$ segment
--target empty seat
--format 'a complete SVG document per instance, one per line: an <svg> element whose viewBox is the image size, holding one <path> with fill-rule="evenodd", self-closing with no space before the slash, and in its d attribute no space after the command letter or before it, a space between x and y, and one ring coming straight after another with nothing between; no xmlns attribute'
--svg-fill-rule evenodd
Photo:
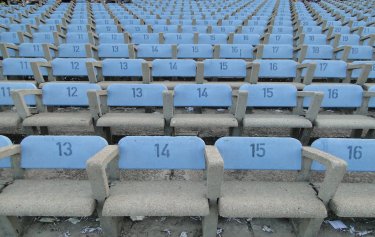
<svg viewBox="0 0 375 237"><path fill-rule="evenodd" d="M323 92L324 96L321 104L322 112L321 110L314 121L313 120L314 129L328 129L349 130L352 132L351 136L356 137L360 137L364 130L371 129L369 130L375 129L375 119L369 116L368 115L368 103L364 103L374 96L373 93L364 92L361 86L348 84L318 84L314 85L305 86L304 91L308 91ZM304 106L308 106L311 102L307 97L304 101ZM355 109L361 112L359 113L355 113ZM330 112L325 110L329 108Z"/></svg>
<svg viewBox="0 0 375 237"><path fill-rule="evenodd" d="M7 58L2 61L2 73L3 79L8 80L18 79L19 80L29 79L33 78L33 72L32 69L31 63L34 62L47 63L46 59L40 58ZM46 69L42 69L40 72L41 75L47 75L48 73ZM37 79L34 76L34 78L36 81Z"/></svg>
<svg viewBox="0 0 375 237"><path fill-rule="evenodd" d="M58 46L58 57L61 58L97 58L97 48L89 44L69 43L65 44L62 44Z"/></svg>
<svg viewBox="0 0 375 237"><path fill-rule="evenodd" d="M167 44L193 44L194 42L194 34L190 33L165 33L163 34L164 38L164 43Z"/></svg>
<svg viewBox="0 0 375 237"><path fill-rule="evenodd" d="M117 135L132 134L139 134L139 130L144 130L142 133L150 135L163 135L164 133L165 121L169 112L163 99L163 93L168 90L164 85L142 84L110 84L105 91L90 91L88 95L90 99L90 106L97 127L102 129L103 134L110 140L113 133ZM137 111L132 110L132 111L127 110L119 111L122 106L122 108L137 107ZM99 102L103 100L106 101L107 108L103 108ZM111 108L116 108L115 110L111 110ZM139 108L144 108L143 110Z"/></svg>
<svg viewBox="0 0 375 237"><path fill-rule="evenodd" d="M229 59L253 59L253 46L245 44L221 44L219 45L215 45L214 48L214 57L216 58Z"/></svg>
<svg viewBox="0 0 375 237"><path fill-rule="evenodd" d="M293 59L294 57L294 50L293 46L289 45L278 45L266 44L264 45L262 44L259 45L254 48L256 60L257 59Z"/></svg>
<svg viewBox="0 0 375 237"><path fill-rule="evenodd" d="M228 108L232 106L232 89L227 85L221 84L204 84L200 85L198 84L186 85L176 85L174 89L173 98L173 105L176 109L171 120L170 125L176 134L195 133L201 134L208 129L220 129L222 133L227 134L232 132L231 130L239 125L235 116L236 112L231 113ZM198 109L189 110L188 113L184 112L176 108L182 108L184 107L194 107ZM204 107L207 109L212 108L209 113L204 113ZM218 108L225 108L223 112L215 110ZM199 113L200 110L203 113Z"/></svg>
<svg viewBox="0 0 375 237"><path fill-rule="evenodd" d="M158 58L175 58L176 56L177 50L175 45L167 44L140 44L136 46L135 45L135 50L137 58L151 58L149 59Z"/></svg>
<svg viewBox="0 0 375 237"><path fill-rule="evenodd" d="M286 44L293 45L293 35L289 34L266 34L262 37L264 37L264 39L263 43L266 44Z"/></svg>
<svg viewBox="0 0 375 237"><path fill-rule="evenodd" d="M338 138L321 138L313 142L311 146L322 151L341 159L347 163L347 171L352 173L363 172L374 172L373 165L374 146L375 140L373 139L360 139ZM374 218L375 208L373 198L375 191L374 183L352 183L342 182L339 186L332 190L332 194L329 204L330 209L339 217L364 218ZM320 171L325 169L320 164L313 162L312 169ZM320 184L316 184L317 188L319 188Z"/></svg>
<svg viewBox="0 0 375 237"><path fill-rule="evenodd" d="M242 85L239 89L239 96L238 101L242 101L237 105L238 107L240 116L237 120L242 121L239 133L242 133L241 129L250 129L250 131L254 131L254 129L267 128L284 128L291 129L291 136L299 138L303 129L311 129L312 125L311 121L315 119L318 112L323 95L318 93L298 92L296 87L292 85L282 84L273 84ZM312 99L306 112L303 112L302 102L305 97L311 97ZM282 108L284 113L276 112L272 110L262 111L265 109L272 109L275 108ZM249 107L250 109L250 113L245 113ZM256 109L262 109L261 113Z"/></svg>
<svg viewBox="0 0 375 237"><path fill-rule="evenodd" d="M121 44L128 43L129 42L128 35L123 33L100 33L99 36L99 40L100 44L107 43L117 44Z"/></svg>
<svg viewBox="0 0 375 237"><path fill-rule="evenodd" d="M296 57L297 57L299 62L303 62L303 60L308 59L332 59L334 54L334 50L332 46L328 45L300 45L300 46L296 48L297 53Z"/></svg>
<svg viewBox="0 0 375 237"><path fill-rule="evenodd" d="M103 207L103 214L100 218L102 226L107 236L118 236L118 219L124 216L200 216L204 218L203 225L203 236L214 236L217 229L210 224L217 222L217 215L208 215L215 210L215 205L210 204L209 200L216 202L219 195L219 188L216 182L221 179L222 161L218 156L217 151L212 147L205 148L204 142L196 137L165 137L129 136L120 140L118 146L109 146L106 153L91 159L88 163L88 174L92 183L94 197ZM114 181L114 185L109 185L106 172L106 168L112 160L116 162L116 166L125 171L137 169L152 170L170 169L193 170L204 170L208 173L206 180L190 181L172 181L168 180L160 181ZM119 156L119 160L113 160Z"/></svg>
<svg viewBox="0 0 375 237"><path fill-rule="evenodd" d="M208 34L200 33L198 36L198 44L212 44L210 45L219 44L226 44L227 42L227 38L228 38L227 34Z"/></svg>
<svg viewBox="0 0 375 237"><path fill-rule="evenodd" d="M156 33L134 33L132 34L131 35L131 42L135 44L159 44L161 39L162 39L162 34Z"/></svg>
<svg viewBox="0 0 375 237"><path fill-rule="evenodd" d="M301 182L272 182L264 180L258 181L244 181L240 180L228 181L224 181L222 185L221 194L218 204L219 214L224 217L235 218L241 217L262 218L303 218L302 223L295 224L296 231L303 236L303 233L313 233L317 234L321 224L327 215L327 212L324 204L329 201L330 188L338 185L342 176L342 172L345 171L345 163L337 159L326 156L314 148L302 147L300 141L290 138L223 137L216 141L215 145L219 151L224 161L224 170L279 170L300 171L302 162L309 162L315 160L329 168L326 172L326 177L332 175L333 178L325 181L317 194L306 179ZM334 166L338 169L329 169ZM263 208L266 206L270 208Z"/></svg>
<svg viewBox="0 0 375 237"><path fill-rule="evenodd" d="M103 138L94 136L90 137L86 136L29 136L22 140L21 145L9 145L2 147L0 154L0 158L8 158L2 161L2 166L9 167L10 162L20 157L20 164L15 166L13 170L13 174L16 178L13 182L2 190L0 197L0 215L3 217L1 223L9 233L19 233L13 223L20 220L13 219L14 216L30 217L37 216L75 216L80 217L91 216L95 210L96 204L90 187L90 183L86 180L67 180L49 179L47 180L24 178L23 169L29 170L34 169L57 169L72 170L79 169L84 170L86 167L86 161L107 146L108 144ZM51 149L44 149L47 147Z"/></svg>
<svg viewBox="0 0 375 237"><path fill-rule="evenodd" d="M260 43L260 35L256 34L231 34L229 37L229 43L238 44L245 44L256 45Z"/></svg>
<svg viewBox="0 0 375 237"><path fill-rule="evenodd" d="M54 83L46 83L41 90L33 90L15 91L14 96L17 112L23 120L23 126L25 127L32 128L34 133L38 132L36 128L40 128L40 132L43 134L49 134L49 128L61 128L90 129L92 130L93 121L90 112L86 110L76 111L66 110L68 111L63 110L48 112L44 107L54 106L67 107L76 107L87 108L89 105L87 94L87 90L100 90L99 85L87 83ZM29 107L24 102L25 96L32 95L38 96L42 104L43 105L38 106L37 111L35 114L31 112ZM64 131L65 134L68 131Z"/></svg>
<svg viewBox="0 0 375 237"><path fill-rule="evenodd" d="M134 47L132 44L116 44L107 43L103 44L99 44L98 47L98 57L101 58L135 58L135 54Z"/></svg>
<svg viewBox="0 0 375 237"><path fill-rule="evenodd" d="M375 61L353 61L352 64L354 65L365 65L363 64L369 65L369 67L365 69L362 69L363 66L362 67L358 69L354 69L352 73L352 77L353 79L357 79L356 82L357 84L362 85L363 85L365 89L369 89L368 88L375 85L373 80L375 79Z"/></svg>
<svg viewBox="0 0 375 237"><path fill-rule="evenodd" d="M177 46L177 58L201 59L212 58L213 58L213 46L210 44L181 44Z"/></svg>
<svg viewBox="0 0 375 237"><path fill-rule="evenodd" d="M88 43L93 45L97 45L96 44L98 38L99 37L94 34L90 32L86 33L72 32L68 32L66 35L66 43Z"/></svg>

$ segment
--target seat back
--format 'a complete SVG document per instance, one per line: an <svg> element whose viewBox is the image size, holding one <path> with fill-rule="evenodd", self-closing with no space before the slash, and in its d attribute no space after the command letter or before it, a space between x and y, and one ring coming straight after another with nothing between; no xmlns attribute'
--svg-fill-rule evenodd
<svg viewBox="0 0 375 237"><path fill-rule="evenodd" d="M192 33L164 33L164 43L167 44L193 44L194 42L194 34Z"/></svg>
<svg viewBox="0 0 375 237"><path fill-rule="evenodd" d="M129 49L128 44L122 44L124 43L117 44L107 43L103 43L105 44L100 44L98 47L98 57L101 58L129 58Z"/></svg>
<svg viewBox="0 0 375 237"><path fill-rule="evenodd" d="M351 172L371 172L375 171L374 160L373 158L375 153L375 139L362 139L340 138L320 138L314 141L311 146L320 150L326 152L346 161L348 165L347 170ZM324 166L316 162L313 162L312 169L315 170L325 170Z"/></svg>
<svg viewBox="0 0 375 237"><path fill-rule="evenodd" d="M265 44L263 50L262 58L267 59L292 59L294 55L294 50L293 46L289 45L279 45Z"/></svg>
<svg viewBox="0 0 375 237"><path fill-rule="evenodd" d="M12 100L11 92L12 90L25 89L37 89L35 85L33 83L21 82L0 81L0 106L7 106L14 105L13 98ZM28 105L35 105L35 96L31 95L27 95L26 97L25 95L25 103Z"/></svg>
<svg viewBox="0 0 375 237"><path fill-rule="evenodd" d="M163 107L163 92L168 90L165 86L160 84L110 84L107 89L107 102L108 106L139 106L143 107L152 106Z"/></svg>
<svg viewBox="0 0 375 237"><path fill-rule="evenodd" d="M3 75L6 76L33 76L33 73L31 67L31 62L47 62L47 60L43 58L5 58L7 59L3 59L2 65L3 69ZM48 74L46 69L42 67L41 71L43 75L47 75Z"/></svg>
<svg viewBox="0 0 375 237"><path fill-rule="evenodd" d="M157 77L195 77L196 75L196 63L194 60L190 59L155 59L152 63L152 76Z"/></svg>
<svg viewBox="0 0 375 237"><path fill-rule="evenodd" d="M4 147L12 145L12 141L9 138L2 135L0 135L0 149ZM12 168L11 161L10 157L5 157L7 158L0 159L0 168Z"/></svg>
<svg viewBox="0 0 375 237"><path fill-rule="evenodd" d="M352 64L368 64L372 65L371 70L367 78L370 79L375 79L375 61L353 61ZM354 69L352 75L353 78L358 78L360 76L361 70L362 69Z"/></svg>
<svg viewBox="0 0 375 237"><path fill-rule="evenodd" d="M141 59L104 59L102 62L102 72L103 76L121 77L122 76L124 77L141 76L143 75L142 70L142 63L146 62L145 60Z"/></svg>
<svg viewBox="0 0 375 237"><path fill-rule="evenodd" d="M252 61L255 63L259 63L260 67L259 74L258 76L261 78L291 78L296 77L296 74L297 62L296 62L292 60L265 60L261 59L263 60L256 60Z"/></svg>
<svg viewBox="0 0 375 237"><path fill-rule="evenodd" d="M119 169L179 169L200 170L205 169L205 144L199 137L190 137L180 136L176 137L162 136L128 136L121 139L118 144L120 152L119 159Z"/></svg>
<svg viewBox="0 0 375 237"><path fill-rule="evenodd" d="M131 39L132 43L137 44L159 44L159 34L157 33L135 33L131 35Z"/></svg>
<svg viewBox="0 0 375 237"><path fill-rule="evenodd" d="M80 44L68 43L66 44L62 44L58 46L58 50L59 52L58 56L61 58L85 58L87 55L86 48L86 44Z"/></svg>
<svg viewBox="0 0 375 237"><path fill-rule="evenodd" d="M347 69L347 65L344 61L338 60L305 60L301 63L315 63L316 65L316 69L315 69L313 77L316 78L336 78L345 79L346 77ZM306 69L302 69L302 76L306 76Z"/></svg>
<svg viewBox="0 0 375 237"><path fill-rule="evenodd" d="M53 75L56 76L88 76L86 64L86 62L95 62L96 60L92 58L57 58L53 59L51 64L52 64Z"/></svg>
<svg viewBox="0 0 375 237"><path fill-rule="evenodd" d="M316 85L309 85L304 87L303 91L308 91L323 92L324 96L321 105L322 108L357 108L362 105L363 91L362 87L358 85L348 84L318 84ZM308 107L311 102L311 98L306 97L304 100L304 107Z"/></svg>
<svg viewBox="0 0 375 237"><path fill-rule="evenodd" d="M21 141L21 167L28 169L86 169L86 161L108 145L107 141L101 137L97 136L29 136Z"/></svg>
<svg viewBox="0 0 375 237"><path fill-rule="evenodd" d="M42 100L44 105L51 106L88 106L89 104L87 94L88 90L99 90L101 89L99 85L90 83L69 83L63 82L65 83L48 83L42 87L43 96Z"/></svg>
<svg viewBox="0 0 375 237"><path fill-rule="evenodd" d="M245 84L238 89L241 91L247 91L248 93L247 106L252 107L297 107L297 91L296 87L292 85L282 84Z"/></svg>
<svg viewBox="0 0 375 237"><path fill-rule="evenodd" d="M220 45L219 58L220 58L226 59L224 58L231 59L252 59L253 57L253 46L245 44L222 44Z"/></svg>
<svg viewBox="0 0 375 237"><path fill-rule="evenodd" d="M177 58L212 58L213 56L213 49L211 44L179 44L177 50Z"/></svg>
<svg viewBox="0 0 375 237"><path fill-rule="evenodd" d="M231 170L301 170L301 160L302 146L300 142L293 138L254 137L224 137L217 140L215 144L219 151L224 161L224 169Z"/></svg>
<svg viewBox="0 0 375 237"><path fill-rule="evenodd" d="M228 107L232 105L232 90L230 86L223 84L181 84L175 86L174 91L174 107L183 107L187 106L198 107Z"/></svg>
<svg viewBox="0 0 375 237"><path fill-rule="evenodd" d="M227 42L227 34L206 34L202 33L198 35L198 44L209 44L213 45L218 44L226 44Z"/></svg>
<svg viewBox="0 0 375 237"><path fill-rule="evenodd" d="M172 45L168 44L140 44L136 46L137 57L140 58L172 58L173 56L173 54Z"/></svg>
<svg viewBox="0 0 375 237"><path fill-rule="evenodd" d="M233 37L233 44L245 44L256 45L260 43L260 35L258 34L245 34L241 33L243 34L234 34Z"/></svg>
<svg viewBox="0 0 375 237"><path fill-rule="evenodd" d="M246 65L246 61L239 59L207 59L203 61L204 65L204 77L210 78L208 77L230 78L245 78L247 73Z"/></svg>
<svg viewBox="0 0 375 237"><path fill-rule="evenodd" d="M125 38L123 33L100 33L99 36L99 40L100 44L106 43L117 44L124 44L125 42Z"/></svg>

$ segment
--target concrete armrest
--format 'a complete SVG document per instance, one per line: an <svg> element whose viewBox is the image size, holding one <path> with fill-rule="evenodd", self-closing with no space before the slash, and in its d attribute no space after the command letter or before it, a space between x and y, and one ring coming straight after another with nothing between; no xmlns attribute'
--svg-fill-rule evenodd
<svg viewBox="0 0 375 237"><path fill-rule="evenodd" d="M319 150L315 148L309 147L303 147L302 152L302 156L306 159L314 160L325 166L326 170L324 180L319 191L318 195L325 205L328 203L334 195L346 172L347 163L345 161L325 152Z"/></svg>
<svg viewBox="0 0 375 237"><path fill-rule="evenodd" d="M0 160L6 158L6 157L10 157L14 155L22 153L21 152L21 146L19 145L12 145L8 146L0 148Z"/></svg>
<svg viewBox="0 0 375 237"><path fill-rule="evenodd" d="M100 202L102 202L108 197L109 193L109 188L108 177L106 172L106 168L108 167L110 163L116 161L119 153L119 149L117 145L109 145L104 148L86 162L87 167L86 167L94 198Z"/></svg>
<svg viewBox="0 0 375 237"><path fill-rule="evenodd" d="M96 83L99 79L100 81L100 76L97 75L102 73L99 73L99 71L95 71L102 68L102 62L86 62L86 66L88 75L88 78L91 83ZM91 48L92 47L88 44L89 45L85 45L90 48L88 49L87 50L87 54L89 54L89 52Z"/></svg>
<svg viewBox="0 0 375 237"><path fill-rule="evenodd" d="M373 91L364 91L363 94L363 96L368 98L375 97L375 92Z"/></svg>
<svg viewBox="0 0 375 237"><path fill-rule="evenodd" d="M89 90L87 93L88 98L89 102L89 106L90 110L92 116L95 121L105 114L107 111L107 109L106 98L102 98L107 95L107 91L105 90Z"/></svg>
<svg viewBox="0 0 375 237"><path fill-rule="evenodd" d="M219 152L215 146L205 146L206 170L207 192L207 198L211 200L215 200L220 197L221 193L221 187L223 180L224 166L224 162Z"/></svg>
<svg viewBox="0 0 375 237"><path fill-rule="evenodd" d="M163 94L163 111L164 119L168 122L172 119L174 112L173 94L173 92L171 91L164 91Z"/></svg>
<svg viewBox="0 0 375 237"><path fill-rule="evenodd" d="M356 78L356 84L362 85L365 84L372 69L372 65L363 63L364 64L349 64L347 65L347 69L348 73L347 74L349 78L348 77L349 81L352 77L353 70L357 69L361 71L360 72L358 78Z"/></svg>
<svg viewBox="0 0 375 237"><path fill-rule="evenodd" d="M306 73L303 79L303 83L307 85L311 84L314 77L314 75L316 68L316 63L303 63L298 65L297 65L296 69L297 71L297 75L295 79L295 82L301 82L302 78L302 70L305 69L306 69Z"/></svg>
<svg viewBox="0 0 375 237"><path fill-rule="evenodd" d="M311 103L310 104L305 115L306 119L307 119L312 122L315 120L319 112L320 108L324 95L323 93L319 92L315 92L299 91L301 92L297 92L297 95L301 97L312 97Z"/></svg>
<svg viewBox="0 0 375 237"><path fill-rule="evenodd" d="M11 95L15 105L17 112L22 119L24 119L32 115L29 108L26 103L25 100L25 96L28 95L37 95L41 96L42 94L42 90L38 89L22 89L20 90L13 90L11 91ZM38 105L38 98L37 100L37 107Z"/></svg>

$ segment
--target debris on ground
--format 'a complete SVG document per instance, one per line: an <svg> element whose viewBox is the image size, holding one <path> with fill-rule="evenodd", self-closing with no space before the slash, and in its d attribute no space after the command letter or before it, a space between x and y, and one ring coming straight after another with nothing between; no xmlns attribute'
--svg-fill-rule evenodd
<svg viewBox="0 0 375 237"><path fill-rule="evenodd" d="M330 224L335 230L340 230L349 228L340 220L332 220L334 221L327 220L329 221L325 221L325 222Z"/></svg>
<svg viewBox="0 0 375 237"><path fill-rule="evenodd" d="M167 217L161 217L160 220L160 222L162 222L166 221Z"/></svg>
<svg viewBox="0 0 375 237"><path fill-rule="evenodd" d="M70 218L68 219L67 220L67 221L75 225L76 224L82 221L76 218Z"/></svg>
<svg viewBox="0 0 375 237"><path fill-rule="evenodd" d="M184 109L188 112L193 112L194 110L194 108L192 107L187 107Z"/></svg>
<svg viewBox="0 0 375 237"><path fill-rule="evenodd" d="M262 227L262 231L269 233L273 233L275 231L272 229L268 226L267 225L263 225Z"/></svg>
<svg viewBox="0 0 375 237"><path fill-rule="evenodd" d="M81 234L96 233L101 233L103 232L101 227L91 227L87 226L85 227L81 230Z"/></svg>
<svg viewBox="0 0 375 237"><path fill-rule="evenodd" d="M167 235L165 236L171 236L171 231L169 229L165 229L161 232L163 232Z"/></svg>
<svg viewBox="0 0 375 237"><path fill-rule="evenodd" d="M60 220L58 218L54 217L43 217L39 219L38 218L38 222L45 223L50 223L59 222Z"/></svg>
<svg viewBox="0 0 375 237"><path fill-rule="evenodd" d="M197 221L201 221L202 220L200 216L192 217L194 216L190 217L190 219Z"/></svg>
<svg viewBox="0 0 375 237"><path fill-rule="evenodd" d="M188 237L188 236L187 232L181 232L180 237Z"/></svg>
<svg viewBox="0 0 375 237"><path fill-rule="evenodd" d="M63 233L63 237L70 237L71 235L70 231L67 231Z"/></svg>
<svg viewBox="0 0 375 237"><path fill-rule="evenodd" d="M224 229L220 228L217 228L217 237L222 237L222 233L224 232Z"/></svg>
<svg viewBox="0 0 375 237"><path fill-rule="evenodd" d="M374 233L374 230L370 230L360 231L355 230L354 226L351 225L349 229L349 232L355 236L360 236L358 237L366 236L366 235Z"/></svg>
<svg viewBox="0 0 375 237"><path fill-rule="evenodd" d="M145 218L145 216L130 216L130 218L133 222L136 221L143 221Z"/></svg>

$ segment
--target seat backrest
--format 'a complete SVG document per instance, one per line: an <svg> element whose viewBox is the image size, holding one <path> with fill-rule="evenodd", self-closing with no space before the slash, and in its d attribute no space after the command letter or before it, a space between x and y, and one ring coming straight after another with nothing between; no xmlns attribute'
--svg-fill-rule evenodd
<svg viewBox="0 0 375 237"><path fill-rule="evenodd" d="M137 58L172 58L173 56L172 44L140 44L136 46L135 47L137 54Z"/></svg>
<svg viewBox="0 0 375 237"><path fill-rule="evenodd" d="M132 43L137 44L159 44L159 34L157 33L134 33L131 35L131 39Z"/></svg>
<svg viewBox="0 0 375 237"><path fill-rule="evenodd" d="M252 59L253 57L253 46L245 44L220 44L219 58L236 59Z"/></svg>
<svg viewBox="0 0 375 237"><path fill-rule="evenodd" d="M204 141L197 137L187 136L168 137L170 136L128 136L121 139L118 144L120 153L119 158L119 169L177 169L200 170L205 169L205 146Z"/></svg>
<svg viewBox="0 0 375 237"><path fill-rule="evenodd" d="M260 43L260 35L258 34L234 34L233 37L233 44L245 44L256 45Z"/></svg>
<svg viewBox="0 0 375 237"><path fill-rule="evenodd" d="M152 76L157 77L195 77L196 75L196 63L194 60L188 59L155 59L152 63Z"/></svg>
<svg viewBox="0 0 375 237"><path fill-rule="evenodd" d="M12 43L17 44L21 43L19 38L17 32L1 32L0 35L0 43ZM29 38L25 37L26 40Z"/></svg>
<svg viewBox="0 0 375 237"><path fill-rule="evenodd" d="M19 56L22 57L37 57L41 58L45 57L42 45L41 43L23 43L19 45ZM50 50L51 55L54 56L54 51L52 51Z"/></svg>
<svg viewBox="0 0 375 237"><path fill-rule="evenodd" d="M323 45L327 44L327 36L324 34L306 34L304 37L304 38L303 42L300 42L300 44L313 45Z"/></svg>
<svg viewBox="0 0 375 237"><path fill-rule="evenodd" d="M233 34L236 30L236 27L234 26L212 26L212 33L217 34L227 34L233 32Z"/></svg>
<svg viewBox="0 0 375 237"><path fill-rule="evenodd" d="M194 34L192 33L164 33L164 43L167 44L193 44L194 42Z"/></svg>
<svg viewBox="0 0 375 237"><path fill-rule="evenodd" d="M86 62L95 62L96 60L92 58L56 58L52 60L52 67L53 75L56 76L87 76L88 74L86 64Z"/></svg>
<svg viewBox="0 0 375 237"><path fill-rule="evenodd" d="M177 58L212 58L213 56L213 48L211 44L179 44L177 48Z"/></svg>
<svg viewBox="0 0 375 237"><path fill-rule="evenodd" d="M87 94L88 90L99 90L101 89L98 84L88 83L71 83L65 82L61 83L59 82L57 83L48 83L43 86L42 90L43 94L42 101L44 105L51 106L88 106L89 104Z"/></svg>
<svg viewBox="0 0 375 237"><path fill-rule="evenodd" d="M33 83L23 82L22 82L1 81L0 82L0 106L5 106L14 105L13 98L12 100L11 92L12 90L25 89L37 89L37 88ZM25 101L27 105L35 105L35 96L33 95L28 95L26 96L25 97Z"/></svg>
<svg viewBox="0 0 375 237"><path fill-rule="evenodd" d="M242 26L242 28L241 33L244 34L254 34L263 35L266 28L265 26Z"/></svg>
<svg viewBox="0 0 375 237"><path fill-rule="evenodd" d="M197 107L228 107L232 105L232 90L230 86L223 84L181 84L175 86L174 91L174 107L184 107L188 106Z"/></svg>
<svg viewBox="0 0 375 237"><path fill-rule="evenodd" d="M148 33L148 26L146 25L124 25L124 31L130 33L130 34L137 33Z"/></svg>
<svg viewBox="0 0 375 237"><path fill-rule="evenodd" d="M90 43L90 38L88 34L89 33L81 32L70 32L66 34L66 43Z"/></svg>
<svg viewBox="0 0 375 237"><path fill-rule="evenodd" d="M88 31L87 26L87 24L71 24L67 25L67 31L70 32L86 32Z"/></svg>
<svg viewBox="0 0 375 237"><path fill-rule="evenodd" d="M178 26L176 25L153 25L152 28L154 33L177 33L178 31Z"/></svg>
<svg viewBox="0 0 375 237"><path fill-rule="evenodd" d="M294 30L293 27L289 26L274 26L272 29L272 34L293 34Z"/></svg>
<svg viewBox="0 0 375 237"><path fill-rule="evenodd" d="M2 65L3 69L3 75L6 76L33 76L33 73L31 67L31 62L47 62L47 60L43 58L5 58L7 59L3 59ZM47 75L48 74L46 69L41 67L41 71L43 75Z"/></svg>
<svg viewBox="0 0 375 237"><path fill-rule="evenodd" d="M102 62L102 72L103 76L119 77L123 76L124 77L133 77L141 76L143 75L142 70L142 63L146 62L145 60L141 59L104 59Z"/></svg>
<svg viewBox="0 0 375 237"><path fill-rule="evenodd" d="M143 107L152 106L163 107L163 92L168 90L165 86L160 84L110 84L107 89L107 102L108 106L141 106Z"/></svg>
<svg viewBox="0 0 375 237"><path fill-rule="evenodd" d="M96 25L95 27L95 31L97 34L106 33L118 33L118 29L117 25Z"/></svg>
<svg viewBox="0 0 375 237"><path fill-rule="evenodd" d="M207 33L207 26L203 25L183 25L181 26L182 32L183 33L196 33L194 32L201 33Z"/></svg>
<svg viewBox="0 0 375 237"><path fill-rule="evenodd" d="M297 107L297 89L295 86L286 84L274 84L268 83L266 84L247 84L243 85L238 89L241 91L248 91L247 107Z"/></svg>
<svg viewBox="0 0 375 237"><path fill-rule="evenodd" d="M227 42L227 34L206 34L202 33L198 35L198 44L210 44L212 45L217 44L226 44Z"/></svg>
<svg viewBox="0 0 375 237"><path fill-rule="evenodd" d="M329 45L307 45L307 49L305 58L308 59L332 59L333 55L333 47ZM300 53L299 51L297 57L299 57Z"/></svg>
<svg viewBox="0 0 375 237"><path fill-rule="evenodd" d="M315 85L308 85L304 87L303 91L323 92L324 96L321 105L322 108L357 108L362 105L363 91L362 87L358 85L348 84L319 84ZM304 107L308 107L311 102L311 98L308 97L304 99Z"/></svg>
<svg viewBox="0 0 375 237"><path fill-rule="evenodd" d="M104 44L102 44L98 45L98 54L99 58L128 58L129 56L129 49L128 44L107 43L106 43Z"/></svg>
<svg viewBox="0 0 375 237"><path fill-rule="evenodd" d="M375 171L374 160L373 158L375 153L375 139L362 139L340 138L320 138L314 141L311 146L320 150L326 152L346 161L348 165L347 170L351 172L371 172ZM324 170L325 168L320 164L316 162L313 162L312 169L315 170Z"/></svg>
<svg viewBox="0 0 375 237"><path fill-rule="evenodd" d="M125 38L123 33L100 33L99 36L99 40L100 44L105 43L113 43L124 44L125 42Z"/></svg>
<svg viewBox="0 0 375 237"><path fill-rule="evenodd" d="M292 59L294 55L294 49L292 45L279 45L265 44L263 47L263 51L262 58L267 59Z"/></svg>
<svg viewBox="0 0 375 237"><path fill-rule="evenodd" d="M293 45L293 35L291 34L270 34L269 37L268 44L286 44Z"/></svg>
<svg viewBox="0 0 375 237"><path fill-rule="evenodd" d="M316 69L315 69L313 77L316 78L336 78L345 79L346 77L347 70L347 66L346 62L339 60L305 60L301 63L315 63L316 65ZM306 76L306 69L302 69L302 76Z"/></svg>
<svg viewBox="0 0 375 237"><path fill-rule="evenodd" d="M7 137L2 135L0 135L0 148L1 148L12 145L12 141ZM10 168L12 167L10 157L5 157L7 158L0 159L0 168Z"/></svg>
<svg viewBox="0 0 375 237"><path fill-rule="evenodd" d="M246 61L245 61L241 59L207 59L203 61L204 65L204 77L210 78L208 77L230 78L245 78L247 73L246 65Z"/></svg>
<svg viewBox="0 0 375 237"><path fill-rule="evenodd" d="M86 44L72 43L68 43L66 44L62 44L58 46L58 57L63 58L83 58L87 57L86 46Z"/></svg>
<svg viewBox="0 0 375 237"><path fill-rule="evenodd" d="M338 42L338 46L345 45L359 45L360 40L360 36L355 34L342 34ZM331 41L331 45L332 44L335 42Z"/></svg>
<svg viewBox="0 0 375 237"><path fill-rule="evenodd" d="M107 141L101 137L97 136L29 136L21 141L21 167L28 169L55 169L59 168L64 169L86 169L86 161L108 145Z"/></svg>
<svg viewBox="0 0 375 237"><path fill-rule="evenodd" d="M252 61L255 63L259 63L260 67L259 74L258 76L261 78L292 78L296 76L296 74L297 62L296 62L292 60L269 60L264 59L260 60L256 60Z"/></svg>
<svg viewBox="0 0 375 237"><path fill-rule="evenodd" d="M370 79L375 79L375 61L353 61L352 64L368 64L372 65L371 70L367 78ZM361 70L362 69L354 69L352 75L353 78L358 78L360 76Z"/></svg>
<svg viewBox="0 0 375 237"><path fill-rule="evenodd" d="M354 46L350 46L350 49L347 60L372 60L373 58L373 48L372 46L358 45L352 45ZM343 54L343 51L341 51L337 53L336 56L337 59L341 59Z"/></svg>
<svg viewBox="0 0 375 237"><path fill-rule="evenodd" d="M301 160L302 146L300 142L293 138L256 137L224 137L217 140L215 144L219 151L224 161L224 169L231 170L301 170Z"/></svg>
<svg viewBox="0 0 375 237"><path fill-rule="evenodd" d="M302 33L315 34L321 34L322 32L322 27L320 26L306 26L302 27Z"/></svg>

